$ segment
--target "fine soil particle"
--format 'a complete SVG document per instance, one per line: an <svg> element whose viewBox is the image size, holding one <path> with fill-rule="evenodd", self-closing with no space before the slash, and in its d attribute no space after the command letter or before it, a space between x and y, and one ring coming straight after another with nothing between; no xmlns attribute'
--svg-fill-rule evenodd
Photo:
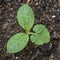
<svg viewBox="0 0 60 60"><path fill-rule="evenodd" d="M34 25L37 24L41 24L45 25L49 32L51 36L51 38L50 42L40 46L37 46L30 41L29 42L26 47L25 49L24 49L20 52L15 54L11 54L7 53L6 46L8 39L14 35L15 34L19 32L24 32L24 29L20 26L19 25L16 18L16 14L19 7L25 3L26 3L26 0L0 0L0 60L60 60L60 0L31 0L29 4L32 8L34 11L35 17L35 21Z"/></svg>

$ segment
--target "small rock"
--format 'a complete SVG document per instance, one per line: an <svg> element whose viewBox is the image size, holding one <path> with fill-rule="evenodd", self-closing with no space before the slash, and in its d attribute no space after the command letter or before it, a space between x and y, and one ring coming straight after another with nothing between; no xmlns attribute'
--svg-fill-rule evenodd
<svg viewBox="0 0 60 60"><path fill-rule="evenodd" d="M34 4L36 5L36 6L40 4L38 2Z"/></svg>
<svg viewBox="0 0 60 60"><path fill-rule="evenodd" d="M17 60L19 57L16 57Z"/></svg>
<svg viewBox="0 0 60 60"><path fill-rule="evenodd" d="M3 25L3 29L6 29L8 27L9 23L7 22L6 21Z"/></svg>
<svg viewBox="0 0 60 60"><path fill-rule="evenodd" d="M57 9L58 13L60 10L58 9Z"/></svg>
<svg viewBox="0 0 60 60"><path fill-rule="evenodd" d="M52 53L49 58L49 60L54 60L54 57Z"/></svg>
<svg viewBox="0 0 60 60"><path fill-rule="evenodd" d="M52 34L52 38L57 38L57 32L55 30Z"/></svg>
<svg viewBox="0 0 60 60"><path fill-rule="evenodd" d="M18 0L20 1L22 0Z"/></svg>
<svg viewBox="0 0 60 60"><path fill-rule="evenodd" d="M52 18L55 18L57 16L53 15Z"/></svg>

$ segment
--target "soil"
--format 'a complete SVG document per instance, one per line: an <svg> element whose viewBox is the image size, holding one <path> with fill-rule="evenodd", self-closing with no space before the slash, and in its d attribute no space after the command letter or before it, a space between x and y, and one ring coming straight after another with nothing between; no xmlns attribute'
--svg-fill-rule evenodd
<svg viewBox="0 0 60 60"><path fill-rule="evenodd" d="M41 24L45 25L49 32L51 37L50 42L42 45L41 46L37 46L30 41L29 42L25 48L25 49L22 50L22 51L15 54L11 54L7 53L6 46L8 39L14 35L15 34L19 32L24 32L24 29L20 26L19 25L16 18L16 14L19 7L25 3L26 3L26 0L0 0L0 60L60 60L60 0L31 0L29 4L32 8L34 11L35 17L35 21L34 25L37 24Z"/></svg>

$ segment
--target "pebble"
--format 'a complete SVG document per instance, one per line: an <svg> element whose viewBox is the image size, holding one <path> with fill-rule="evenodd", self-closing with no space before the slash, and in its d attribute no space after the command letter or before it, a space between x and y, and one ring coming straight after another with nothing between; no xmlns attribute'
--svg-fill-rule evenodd
<svg viewBox="0 0 60 60"><path fill-rule="evenodd" d="M59 12L59 9L56 10Z"/></svg>
<svg viewBox="0 0 60 60"><path fill-rule="evenodd" d="M17 60L19 57L16 57Z"/></svg>
<svg viewBox="0 0 60 60"><path fill-rule="evenodd" d="M20 1L22 0L18 0Z"/></svg>
<svg viewBox="0 0 60 60"><path fill-rule="evenodd" d="M36 6L40 4L38 2L34 4L36 5Z"/></svg>
<svg viewBox="0 0 60 60"><path fill-rule="evenodd" d="M7 23L6 21L3 25L3 29L6 29L9 25L8 21Z"/></svg>
<svg viewBox="0 0 60 60"><path fill-rule="evenodd" d="M10 8L11 12L13 9L14 8Z"/></svg>
<svg viewBox="0 0 60 60"><path fill-rule="evenodd" d="M52 44L51 42L49 48L51 49L52 48Z"/></svg>
<svg viewBox="0 0 60 60"><path fill-rule="evenodd" d="M52 18L55 18L57 16L53 15Z"/></svg>
<svg viewBox="0 0 60 60"><path fill-rule="evenodd" d="M51 8L49 11L51 12Z"/></svg>
<svg viewBox="0 0 60 60"><path fill-rule="evenodd" d="M54 55L52 53L49 58L49 60L54 60Z"/></svg>
<svg viewBox="0 0 60 60"><path fill-rule="evenodd" d="M53 39L54 38L57 38L57 32L55 30L52 34Z"/></svg>

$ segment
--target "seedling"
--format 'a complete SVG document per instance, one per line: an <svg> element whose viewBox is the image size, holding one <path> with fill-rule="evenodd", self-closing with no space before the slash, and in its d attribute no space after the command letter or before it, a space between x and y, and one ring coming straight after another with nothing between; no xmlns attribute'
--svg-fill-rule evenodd
<svg viewBox="0 0 60 60"><path fill-rule="evenodd" d="M33 43L37 45L41 45L45 43L48 43L50 40L50 35L48 31L44 25L40 24L35 25L33 28L33 32L30 32L31 29L34 23L34 14L32 9L29 5L25 4L24 5L20 7L17 13L17 18L19 25L27 32L22 33L18 33L13 36L14 37L11 37L7 43L7 51L10 53L16 53L24 49L26 46L29 40L29 35L30 37L30 39L32 42ZM31 35L32 36L30 36L30 35Z"/></svg>

